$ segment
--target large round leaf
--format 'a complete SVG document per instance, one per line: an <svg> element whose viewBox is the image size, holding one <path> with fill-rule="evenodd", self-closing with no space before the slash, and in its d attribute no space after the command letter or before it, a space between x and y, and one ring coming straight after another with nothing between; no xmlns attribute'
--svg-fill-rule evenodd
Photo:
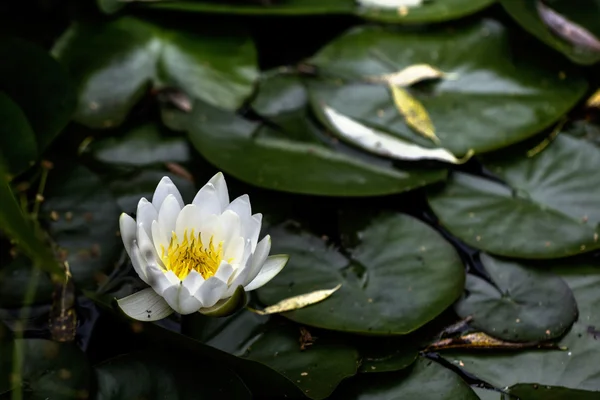
<svg viewBox="0 0 600 400"><path fill-rule="evenodd" d="M273 304L285 298L335 286L342 283L341 288L325 301L299 310L283 313L286 317L304 324L334 330L376 335L397 335L409 333L434 318L455 301L462 291L465 277L462 263L452 246L430 227L409 216L400 214L385 214L369 221L369 225L358 233L361 243L353 250L350 259L325 244L323 240L307 233L295 233L284 229L270 230L273 240L273 252L289 254L290 260L284 269L270 283L259 290L259 299L266 304Z"/></svg>
<svg viewBox="0 0 600 400"><path fill-rule="evenodd" d="M156 25L149 22L129 17L124 17L99 23L76 23L68 29L58 41L53 51L56 57L69 68L79 90L79 101L75 117L77 121L94 128L115 126L121 124L133 106L151 85L157 88L174 87L182 89L189 95L219 107L235 109L251 94L257 74L255 49L251 40L231 27L214 24L203 24L192 29Z"/></svg>
<svg viewBox="0 0 600 400"><path fill-rule="evenodd" d="M168 9L191 12L235 14L264 15L302 15L325 14L342 14L351 13L353 6L352 0L287 0L283 1L257 0L243 0L224 3L224 2L216 0L198 0L194 1L160 2L146 4L149 8Z"/></svg>
<svg viewBox="0 0 600 400"><path fill-rule="evenodd" d="M495 337L509 341L542 341L562 336L577 318L577 306L571 290L561 278L548 273L525 267L514 262L504 261L482 254L481 259L485 271L491 279L491 283L472 274L467 275L466 286L467 296L456 304L456 311L461 318L473 317L472 325Z"/></svg>
<svg viewBox="0 0 600 400"><path fill-rule="evenodd" d="M600 280L600 271L597 267L581 265L572 262L568 265L553 268L551 271L562 277L572 290L580 310L578 321L560 343L564 350L532 350L516 353L477 354L453 352L444 356L455 364L463 366L470 373L499 388L510 387L509 392L520 395L522 400L547 400L554 391L560 393L567 398L577 398L588 399L600 396L600 365L596 361L600 355L598 340L600 333L596 330L600 325L600 316L597 311L600 306L600 297L598 293L598 284ZM549 386L539 392L523 385ZM576 389L572 393L569 389Z"/></svg>
<svg viewBox="0 0 600 400"><path fill-rule="evenodd" d="M248 399L252 398L250 393L242 381L236 374L211 360L191 358L185 353L177 354L156 352L150 353L146 352L128 354L108 361L96 367L97 383L98 388L95 398L99 400L126 400L135 399L158 400L166 399L181 400L189 400L201 398L217 398Z"/></svg>
<svg viewBox="0 0 600 400"><path fill-rule="evenodd" d="M494 20L484 20L478 23L450 31L442 27L424 32L403 32L382 26L364 26L353 29L326 46L311 60L321 71L322 79L313 81L309 88L316 107L328 106L351 118L422 145L431 147L431 141L413 132L395 106L388 88L383 84L367 83L366 79L397 72L416 64L428 64L450 75L424 86L409 88L414 97L421 102L429 115L443 147L458 155L465 155L470 148L477 152L494 150L522 140L549 126L568 110L584 95L587 85L577 72L556 60L550 65L536 49L528 49L521 54L513 53L506 29ZM343 84L338 81L335 77L344 79Z"/></svg>
<svg viewBox="0 0 600 400"><path fill-rule="evenodd" d="M546 24L540 14L538 7L539 1L535 0L525 1L499 0L506 11L526 30L548 45L563 53L573 61L577 63L586 65L595 63L600 60L600 52L598 48L583 46L575 41L558 36ZM562 28L566 30L570 27L572 36L577 37L573 28L575 23L580 28L587 29L589 34L596 35L595 40L599 40L600 28L598 21L600 14L600 3L596 0L586 0L575 2L564 0L555 0L547 2L548 6L542 6L548 12L557 14L562 21Z"/></svg>
<svg viewBox="0 0 600 400"><path fill-rule="evenodd" d="M231 317L217 319L194 315L185 320L186 334L219 349L266 365L283 375L302 390L310 399L323 399L330 395L341 381L357 372L359 361L358 352L352 347L342 343L336 343L335 338L319 337L313 342L307 341L306 347L302 348L299 339L303 334L299 326L275 320L269 322L269 317L260 316L244 310Z"/></svg>
<svg viewBox="0 0 600 400"><path fill-rule="evenodd" d="M74 91L65 70L42 49L21 39L3 38L0 41L0 92L4 92L22 111L35 135L38 153L42 152L68 123L72 115L76 100ZM12 141L17 141L27 140L22 131L12 131ZM6 144L3 137L2 145Z"/></svg>
<svg viewBox="0 0 600 400"><path fill-rule="evenodd" d="M118 235L118 220L120 211L110 191L97 176L86 168L81 166L76 166L66 171L51 171L43 205L43 217L49 221L48 232L60 249L59 254L68 260L76 287L80 289L88 289L95 288L102 273L111 270L122 248L121 239Z"/></svg>
<svg viewBox="0 0 600 400"><path fill-rule="evenodd" d="M452 233L471 246L496 254L513 257L546 259L568 256L600 248L596 226L600 221L600 211L595 200L600 197L600 150L584 141L562 134L548 148L531 158L512 152L485 164L506 182L506 186L491 180L459 173L453 175L444 190L432 192L429 197L429 203L444 226Z"/></svg>
<svg viewBox="0 0 600 400"><path fill-rule="evenodd" d="M380 400L401 399L444 400L478 400L478 397L464 381L452 371L431 360L420 358L408 372L399 372L366 376L362 375L346 384L335 394L334 399L355 400Z"/></svg>
<svg viewBox="0 0 600 400"><path fill-rule="evenodd" d="M497 0L450 0L432 1L422 0L420 3L413 0L404 1L400 0L386 7L382 7L380 1L366 0L358 0L359 5L357 9L357 14L365 18L379 21L388 22L411 23L426 23L446 21L463 17L474 13L481 10L495 2Z"/></svg>
<svg viewBox="0 0 600 400"><path fill-rule="evenodd" d="M151 124L143 124L134 128L122 137L111 137L99 140L92 143L90 150L94 159L103 163L124 166L137 167L170 162L182 163L190 161L190 147L188 142L183 137L165 137L157 125Z"/></svg>
<svg viewBox="0 0 600 400"><path fill-rule="evenodd" d="M391 161L383 160L344 146L313 124L303 109L277 116L276 122L278 126L248 120L232 113L216 109L207 105L196 104L191 114L165 114L165 121L170 124L181 125L181 117L189 119L185 124L193 144L206 159L220 169L239 179L257 186L288 192L334 196L369 196L402 192L443 179L447 172L439 168L396 168ZM273 111L278 109L263 102L261 109ZM296 83L286 88L300 94ZM284 95L279 93L270 100L279 99Z"/></svg>

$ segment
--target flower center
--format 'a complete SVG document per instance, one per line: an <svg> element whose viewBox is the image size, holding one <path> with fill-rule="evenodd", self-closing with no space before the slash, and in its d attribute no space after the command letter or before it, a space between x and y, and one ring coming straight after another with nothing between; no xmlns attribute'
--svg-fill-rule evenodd
<svg viewBox="0 0 600 400"><path fill-rule="evenodd" d="M161 246L161 258L167 269L173 271L179 279L183 280L193 269L202 275L204 279L208 279L215 274L220 264L223 257L223 242L219 243L216 250L213 241L212 235L207 247L202 242L200 232L196 235L192 229L190 235L186 229L181 243L173 231L168 249L165 250L164 246Z"/></svg>

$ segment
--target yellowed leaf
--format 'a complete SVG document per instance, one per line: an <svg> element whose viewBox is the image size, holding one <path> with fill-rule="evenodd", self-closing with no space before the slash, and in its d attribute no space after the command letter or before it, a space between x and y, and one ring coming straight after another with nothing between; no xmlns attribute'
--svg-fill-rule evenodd
<svg viewBox="0 0 600 400"><path fill-rule="evenodd" d="M590 108L600 108L600 89L599 89L593 93L588 99L586 102L586 106Z"/></svg>
<svg viewBox="0 0 600 400"><path fill-rule="evenodd" d="M389 85L394 85L402 87L407 87L424 80L439 79L445 77L452 77L453 75L444 72L428 64L415 64L405 68L398 72L371 77L367 78L368 81L373 82L383 82Z"/></svg>
<svg viewBox="0 0 600 400"><path fill-rule="evenodd" d="M315 304L328 298L343 285L339 284L337 286L331 289L319 290L285 299L271 306L267 307L263 310L257 310L252 309L250 310L260 315L266 315L291 311L303 308L310 305Z"/></svg>
<svg viewBox="0 0 600 400"><path fill-rule="evenodd" d="M533 342L509 342L494 338L482 332L465 334L461 336L439 340L427 346L424 350L427 352L461 348L472 349L490 349L505 350L534 348L543 349L562 349L557 343L545 341Z"/></svg>
<svg viewBox="0 0 600 400"><path fill-rule="evenodd" d="M439 138L436 136L434 126L424 106L406 90L404 88L389 84L388 87L390 88L395 105L399 112L404 118L407 124L417 132L422 135L428 138L438 145L440 144Z"/></svg>

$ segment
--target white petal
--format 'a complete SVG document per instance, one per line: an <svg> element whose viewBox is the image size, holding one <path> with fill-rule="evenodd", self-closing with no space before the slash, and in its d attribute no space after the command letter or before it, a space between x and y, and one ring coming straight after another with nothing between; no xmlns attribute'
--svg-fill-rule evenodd
<svg viewBox="0 0 600 400"><path fill-rule="evenodd" d="M183 285L187 288L192 295L194 295L203 283L205 281L201 274L194 270L193 269L183 281Z"/></svg>
<svg viewBox="0 0 600 400"><path fill-rule="evenodd" d="M166 273L159 269L158 267L148 265L146 272L148 279L148 283L158 294L162 295L166 289L170 287L175 285L179 285L179 280L177 283L173 283L169 278Z"/></svg>
<svg viewBox="0 0 600 400"><path fill-rule="evenodd" d="M213 276L205 281L200 288L196 293L195 296L202 304L202 308L212 307L221 297L227 288L227 285L219 279Z"/></svg>
<svg viewBox="0 0 600 400"><path fill-rule="evenodd" d="M164 294L165 299L169 306L182 315L190 314L198 311L202 306L201 302L190 294L189 290L184 285L176 285L178 286L173 286L167 289Z"/></svg>
<svg viewBox="0 0 600 400"><path fill-rule="evenodd" d="M147 233L150 238L152 238L152 233L151 229L153 220L157 220L158 216L157 210L155 208L146 198L142 198L139 202L137 207L136 218L137 223L143 223Z"/></svg>
<svg viewBox="0 0 600 400"><path fill-rule="evenodd" d="M247 280L250 269L247 265L239 265L237 270L236 270L233 278L228 287L226 291L222 294L221 299L231 297L239 285L243 285Z"/></svg>
<svg viewBox="0 0 600 400"><path fill-rule="evenodd" d="M230 264L225 261L222 261L217 270L217 271L214 276L225 283L229 283L228 282L234 271L234 268Z"/></svg>
<svg viewBox="0 0 600 400"><path fill-rule="evenodd" d="M152 238L154 245L156 251L159 258L163 256L163 250L166 252L169 246L171 235L167 236L163 231L159 223L156 220L152 222Z"/></svg>
<svg viewBox="0 0 600 400"><path fill-rule="evenodd" d="M168 195L162 204L158 214L158 221L164 234L168 236L175 230L176 223L178 215L181 210L181 206L173 195Z"/></svg>
<svg viewBox="0 0 600 400"><path fill-rule="evenodd" d="M245 286L245 291L251 291L257 289L261 287L267 283L277 275L283 268L286 264L290 256L284 255L276 255L268 257L262 268L259 273L254 280L252 280L249 284Z"/></svg>
<svg viewBox="0 0 600 400"><path fill-rule="evenodd" d="M159 265L159 257L156 251L154 244L146 232L146 230L142 223L138 223L138 241L137 243L139 247L141 254L143 258L147 264L155 265Z"/></svg>
<svg viewBox="0 0 600 400"><path fill-rule="evenodd" d="M184 203L180 193L170 178L165 176L161 180L157 186L153 195L152 199L152 203L156 210L160 210L164 201L169 195L173 195L181 208L184 206Z"/></svg>
<svg viewBox="0 0 600 400"><path fill-rule="evenodd" d="M121 237L125 248L129 256L131 257L131 249L135 244L137 229L136 221L132 217L125 213L122 213L119 218L120 232Z"/></svg>
<svg viewBox="0 0 600 400"><path fill-rule="evenodd" d="M229 210L225 210L219 217L223 230L224 251L226 252L228 244L234 239L240 237L242 230L241 221L239 217L235 212Z"/></svg>
<svg viewBox="0 0 600 400"><path fill-rule="evenodd" d="M223 236L223 230L221 222L219 218L215 215L210 215L206 220L201 228L201 239L205 248L208 248L211 238L213 238L213 244L216 249Z"/></svg>
<svg viewBox="0 0 600 400"><path fill-rule="evenodd" d="M269 254L271 247L271 240L270 235L267 235L258 244L250 262L249 272L247 280L243 283L245 286L255 279L259 273Z"/></svg>
<svg viewBox="0 0 600 400"><path fill-rule="evenodd" d="M188 239L193 228L195 236L200 232L201 227L200 222L198 208L195 204L189 204L184 207L179 214L176 221L176 225L175 230L177 237L181 240L183 240L184 233L187 229Z"/></svg>
<svg viewBox="0 0 600 400"><path fill-rule="evenodd" d="M253 215L249 224L244 228L246 229L244 234L246 238L250 239L252 244L251 249L253 253L256 248L262 224L262 216L261 212Z"/></svg>
<svg viewBox="0 0 600 400"><path fill-rule="evenodd" d="M220 206L220 212L224 211L229 204L229 196L227 187L225 179L222 173L223 172L219 172L213 176L209 181L215 188L217 196Z"/></svg>
<svg viewBox="0 0 600 400"><path fill-rule="evenodd" d="M138 275L144 282L148 284L147 271L146 273L147 267L147 262L143 258L141 254L140 250L137 245L134 245L131 250L130 258L135 271Z"/></svg>
<svg viewBox="0 0 600 400"><path fill-rule="evenodd" d="M232 201L226 209L234 212L240 217L243 229L245 232L247 226L251 223L251 206L249 198L247 194L240 196Z"/></svg>
<svg viewBox="0 0 600 400"><path fill-rule="evenodd" d="M246 264L242 262L244 253L245 245L245 241L243 237L239 236L238 237L228 242L225 242L225 246L224 257L227 262L231 263Z"/></svg>
<svg viewBox="0 0 600 400"><path fill-rule="evenodd" d="M162 319L173 313L173 309L169 306L165 300L151 288L147 288L117 301L120 308L131 318L142 321L154 321Z"/></svg>
<svg viewBox="0 0 600 400"><path fill-rule="evenodd" d="M216 188L212 183L206 183L198 192L192 202L192 204L196 205L200 211L200 215L203 220L209 215L216 215L221 214L221 207Z"/></svg>

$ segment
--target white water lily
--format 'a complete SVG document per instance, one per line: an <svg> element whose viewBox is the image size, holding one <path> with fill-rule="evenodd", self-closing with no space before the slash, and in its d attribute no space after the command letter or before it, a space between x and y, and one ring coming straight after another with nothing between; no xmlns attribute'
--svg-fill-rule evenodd
<svg viewBox="0 0 600 400"><path fill-rule="evenodd" d="M249 196L243 195L230 202L227 186L222 173L218 173L199 190L191 204L185 205L177 188L167 176L161 179L153 195L151 202L143 198L138 203L136 220L124 213L120 216L120 227L122 239L136 272L150 287L118 301L119 305L132 318L149 321L163 318L175 311L181 314L189 314L218 306L228 300L240 286L247 292L261 287L278 274L286 264L288 257L284 255L269 256L272 241L268 235L258 242L263 214L252 214Z"/></svg>

